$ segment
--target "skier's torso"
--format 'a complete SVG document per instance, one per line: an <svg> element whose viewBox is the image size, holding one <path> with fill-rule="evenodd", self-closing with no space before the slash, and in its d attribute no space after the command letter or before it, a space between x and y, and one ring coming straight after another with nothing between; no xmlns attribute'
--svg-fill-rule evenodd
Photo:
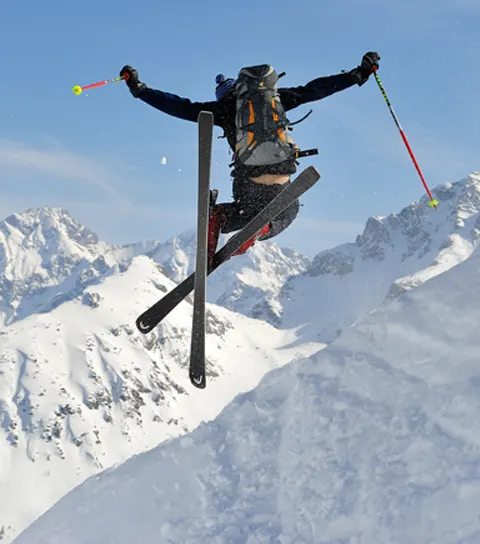
<svg viewBox="0 0 480 544"><path fill-rule="evenodd" d="M214 124L223 129L225 136L233 153L236 145L236 128L235 124L236 102L234 93L219 101L197 102L166 92L146 87L137 97L143 101L161 111L181 119L196 122L200 111L208 111L214 114ZM279 89L280 99L286 112L308 102L319 100L353 85L357 82L349 72L330 76L317 78L302 86ZM293 174L296 170L295 161L288 161L288 164L284 163L266 167L262 167L257 170L247 169L241 165L235 164L232 173L233 178L248 178L260 176L266 174Z"/></svg>
<svg viewBox="0 0 480 544"><path fill-rule="evenodd" d="M221 101L215 103L214 120L215 125L223 129L224 137L227 141L233 155L233 169L230 175L235 178L246 179L257 178L267 176L281 176L293 174L296 170L296 164L295 160L287 161L278 164L253 167L246 167L235 159L235 150L237 138L235 118L236 114L236 101L234 93L229 93L231 94ZM271 183L278 183L278 181L271 181Z"/></svg>

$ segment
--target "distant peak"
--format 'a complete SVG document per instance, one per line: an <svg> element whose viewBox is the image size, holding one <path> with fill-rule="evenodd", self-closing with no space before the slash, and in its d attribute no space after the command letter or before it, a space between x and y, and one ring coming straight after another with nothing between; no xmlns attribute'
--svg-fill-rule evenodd
<svg viewBox="0 0 480 544"><path fill-rule="evenodd" d="M43 206L45 207L32 208L10 215L2 222L0 222L0 231L3 224L13 228L19 231L25 236L31 235L34 231L55 231L64 235L82 245L88 246L99 242L98 236L87 228L77 220L72 217L66 208Z"/></svg>
<svg viewBox="0 0 480 544"><path fill-rule="evenodd" d="M54 219L62 221L68 220L70 222L76 222L65 208L53 207L43 206L45 207L31 208L27 209L24 211L15 213L7 217L4 222L8 223L13 226L16 226L21 223L25 225L35 225L47 219Z"/></svg>

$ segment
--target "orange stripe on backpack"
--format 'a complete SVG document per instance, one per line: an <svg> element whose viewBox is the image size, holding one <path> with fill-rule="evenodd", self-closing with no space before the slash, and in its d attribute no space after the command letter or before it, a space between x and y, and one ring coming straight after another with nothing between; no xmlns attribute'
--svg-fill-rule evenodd
<svg viewBox="0 0 480 544"><path fill-rule="evenodd" d="M274 111L273 115L273 119L274 121L278 121L279 119L279 117L277 113L275 112L276 108L275 103L275 101L272 97L271 104Z"/></svg>
<svg viewBox="0 0 480 544"><path fill-rule="evenodd" d="M255 122L255 118L253 105L251 101L248 102L249 106L249 123L253 123Z"/></svg>

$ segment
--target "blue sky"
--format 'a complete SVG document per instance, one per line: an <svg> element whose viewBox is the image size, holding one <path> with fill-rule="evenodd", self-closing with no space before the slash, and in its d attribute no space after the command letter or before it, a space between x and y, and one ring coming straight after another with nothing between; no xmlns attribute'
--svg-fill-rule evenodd
<svg viewBox="0 0 480 544"><path fill-rule="evenodd" d="M213 99L215 75L219 72L235 76L241 66L268 62L287 74L283 84L293 86L358 65L364 52L375 49L382 57L380 75L430 186L460 179L480 168L480 72L478 68L480 8L479 0L405 0L397 3L375 0L324 2L313 0L232 3L215 0L174 2L108 0L73 2L50 0L46 2L3 2L0 6L2 73L0 81L0 216L42 205L64 207L109 242L124 243L146 239L166 239L195 224L196 188L196 125L169 117L132 98L122 82L74 96L71 87L114 77L125 63L134 65L147 85L199 100ZM322 179L303 201L301 216L277 241L313 255L317 251L354 238L370 215L387 215L420 198L424 191L373 79L361 88L355 87L292 112L292 120L313 108L314 113L292 133L299 147L319 147L320 155L301 164L313 164L322 172ZM224 200L230 197L229 157L226 141L215 139L212 181Z"/></svg>

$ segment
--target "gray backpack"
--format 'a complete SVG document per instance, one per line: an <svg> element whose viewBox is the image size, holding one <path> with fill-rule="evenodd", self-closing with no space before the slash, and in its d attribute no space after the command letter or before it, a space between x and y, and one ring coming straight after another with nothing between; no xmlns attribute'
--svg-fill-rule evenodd
<svg viewBox="0 0 480 544"><path fill-rule="evenodd" d="M235 89L236 99L236 144L235 157L243 165L252 166L274 165L285 161L296 160L298 153L298 149L290 136L288 129L290 123L287 118L278 93L277 84L279 77L274 68L269 65L259 65L240 69Z"/></svg>

